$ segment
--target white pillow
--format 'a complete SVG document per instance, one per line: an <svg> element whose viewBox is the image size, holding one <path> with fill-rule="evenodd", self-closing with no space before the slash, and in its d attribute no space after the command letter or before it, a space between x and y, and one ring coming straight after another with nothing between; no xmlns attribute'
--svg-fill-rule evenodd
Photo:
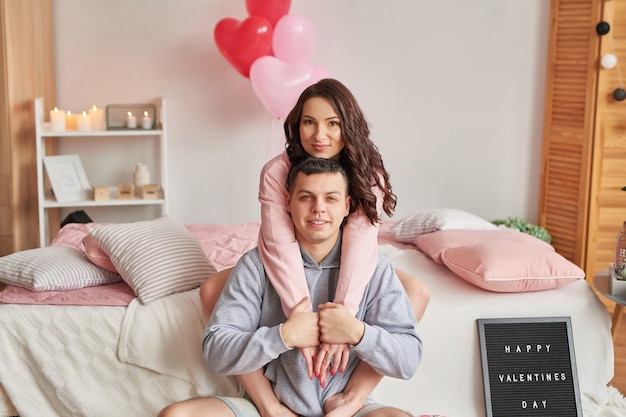
<svg viewBox="0 0 626 417"><path fill-rule="evenodd" d="M145 304L164 296L192 289L198 286L211 275L217 271L204 253L200 244L187 229L185 226L166 216L155 220L101 226L88 228L89 232L94 238L102 250L107 254L124 281L131 287L141 302Z"/></svg>
<svg viewBox="0 0 626 417"><path fill-rule="evenodd" d="M391 232L392 236L401 243L412 243L417 236L424 234L442 230L462 229L483 230L492 230L499 229L499 227L488 221L468 212L456 209L434 209L403 218L392 227Z"/></svg>
<svg viewBox="0 0 626 417"><path fill-rule="evenodd" d="M73 247L59 246L54 246L20 251L0 258L0 282L34 291L45 291L72 290L87 287L121 282L121 277L117 274L103 269L95 265L86 258L83 252Z"/></svg>

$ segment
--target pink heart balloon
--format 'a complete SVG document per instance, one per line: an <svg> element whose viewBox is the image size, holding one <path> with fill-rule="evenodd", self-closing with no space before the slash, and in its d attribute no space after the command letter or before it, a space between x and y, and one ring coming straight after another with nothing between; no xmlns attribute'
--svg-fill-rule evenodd
<svg viewBox="0 0 626 417"><path fill-rule="evenodd" d="M232 18L224 18L217 23L214 29L214 36L215 42L218 48L223 55L236 70L242 75L247 78L249 77L249 71L252 64L256 59L269 53L271 49L272 36L273 32L270 23L266 18L258 16L251 16L242 21Z"/></svg>
<svg viewBox="0 0 626 417"><path fill-rule="evenodd" d="M314 52L316 43L313 25L308 19L297 15L289 14L282 17L275 26L272 43L273 52L276 57L287 62L310 62Z"/></svg>
<svg viewBox="0 0 626 417"><path fill-rule="evenodd" d="M318 81L329 77L329 73L328 72L325 68L321 67L313 67L315 73L314 77L318 79Z"/></svg>
<svg viewBox="0 0 626 417"><path fill-rule="evenodd" d="M289 63L272 56L263 56L253 63L250 70L250 79L252 87L256 94L269 112L278 119L284 119L294 106L303 90L321 79L320 75L326 71L320 71L319 67L315 68L304 62Z"/></svg>

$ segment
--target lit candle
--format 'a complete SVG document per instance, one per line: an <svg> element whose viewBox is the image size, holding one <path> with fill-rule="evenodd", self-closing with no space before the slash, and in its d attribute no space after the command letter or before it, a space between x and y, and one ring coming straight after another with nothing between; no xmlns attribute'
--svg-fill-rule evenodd
<svg viewBox="0 0 626 417"><path fill-rule="evenodd" d="M66 126L65 116L65 112L55 107L54 110L50 111L50 115L51 129L53 131L65 131Z"/></svg>
<svg viewBox="0 0 626 417"><path fill-rule="evenodd" d="M152 120L149 116L149 115L148 111L144 111L144 116L142 120L142 128L145 129L151 129L152 127Z"/></svg>
<svg viewBox="0 0 626 417"><path fill-rule="evenodd" d="M127 120L127 128L136 128L137 126L137 121L136 117L131 113L133 112L128 112L127 115L128 115Z"/></svg>
<svg viewBox="0 0 626 417"><path fill-rule="evenodd" d="M94 104L89 111L89 115L91 118L91 130L106 130L106 127L103 109L98 109Z"/></svg>
<svg viewBox="0 0 626 417"><path fill-rule="evenodd" d="M66 116L66 129L69 130L76 130L76 123L77 123L76 119L76 115L71 113L71 111L67 111Z"/></svg>
<svg viewBox="0 0 626 417"><path fill-rule="evenodd" d="M82 131L90 131L91 129L91 116L86 113L88 112L84 111L79 116L78 114L76 122L77 126L77 130Z"/></svg>

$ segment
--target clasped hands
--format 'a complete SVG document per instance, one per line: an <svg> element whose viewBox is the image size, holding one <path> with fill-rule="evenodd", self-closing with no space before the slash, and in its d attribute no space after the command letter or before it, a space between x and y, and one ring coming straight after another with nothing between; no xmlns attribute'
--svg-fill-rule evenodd
<svg viewBox="0 0 626 417"><path fill-rule="evenodd" d="M329 302L319 305L319 313L312 312L310 306L310 300L308 296L296 305L289 317L282 327L281 331L283 339L288 346L299 348L306 361L309 379L313 379L314 374L319 380L323 389L326 383L328 372L333 375L337 372L343 372L348 363L350 346L358 344L362 339L365 329L364 324L353 316L346 307L340 304Z"/></svg>

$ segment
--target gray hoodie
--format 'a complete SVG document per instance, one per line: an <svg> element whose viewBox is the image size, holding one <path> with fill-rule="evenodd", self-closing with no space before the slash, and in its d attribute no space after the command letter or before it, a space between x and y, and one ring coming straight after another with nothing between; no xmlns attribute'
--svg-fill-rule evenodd
<svg viewBox="0 0 626 417"><path fill-rule="evenodd" d="M298 415L320 417L324 415L323 404L331 396L342 391L359 361L363 360L382 375L406 379L412 378L421 360L422 342L415 329L417 323L408 298L389 261L381 255L360 304L356 317L365 323L365 331L362 340L351 348L350 360L344 372L328 376L326 387L322 389L317 379L309 380L305 361L298 349L290 349L284 342L280 333L280 325L286 321L278 295L267 278L257 248L242 256L232 272L207 325L203 342L204 359L210 371L215 374L226 375L244 374L265 367L265 376L270 380L277 398ZM339 273L341 246L341 237L326 258L318 265L305 251L301 251L313 308L316 312L318 305L332 300Z"/></svg>

